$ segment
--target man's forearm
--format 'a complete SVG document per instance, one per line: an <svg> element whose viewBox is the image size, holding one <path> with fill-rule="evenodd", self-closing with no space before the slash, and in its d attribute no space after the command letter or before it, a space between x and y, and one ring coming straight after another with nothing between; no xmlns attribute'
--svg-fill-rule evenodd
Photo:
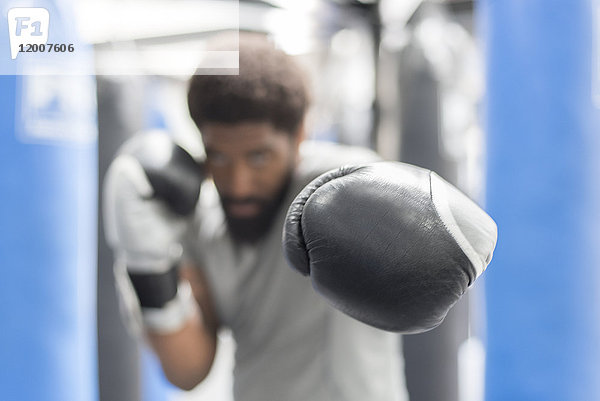
<svg viewBox="0 0 600 401"><path fill-rule="evenodd" d="M200 313L196 312L188 321L182 329L173 333L163 334L147 331L147 337L152 347L160 359L163 370L168 380L177 387L186 390L191 390L207 376L213 363L216 351L216 333L204 325Z"/></svg>

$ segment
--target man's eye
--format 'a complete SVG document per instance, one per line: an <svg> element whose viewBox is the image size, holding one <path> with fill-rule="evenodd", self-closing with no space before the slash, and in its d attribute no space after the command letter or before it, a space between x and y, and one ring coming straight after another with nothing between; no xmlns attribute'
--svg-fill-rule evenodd
<svg viewBox="0 0 600 401"><path fill-rule="evenodd" d="M265 151L261 151L259 152L253 152L248 155L248 161L250 165L250 166L257 167L261 167L265 165L267 163L268 159L268 155Z"/></svg>
<svg viewBox="0 0 600 401"><path fill-rule="evenodd" d="M224 154L216 152L211 152L207 154L207 161L211 164L215 166L223 166L228 163L227 162L227 158Z"/></svg>

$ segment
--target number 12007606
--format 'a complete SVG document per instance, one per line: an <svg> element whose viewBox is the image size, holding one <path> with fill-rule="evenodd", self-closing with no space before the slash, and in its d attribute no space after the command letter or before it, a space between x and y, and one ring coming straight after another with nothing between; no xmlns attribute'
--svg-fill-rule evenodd
<svg viewBox="0 0 600 401"><path fill-rule="evenodd" d="M47 53L53 52L60 53L69 52L73 52L75 49L73 44L54 44L51 43L47 44L19 44L19 52L49 52Z"/></svg>

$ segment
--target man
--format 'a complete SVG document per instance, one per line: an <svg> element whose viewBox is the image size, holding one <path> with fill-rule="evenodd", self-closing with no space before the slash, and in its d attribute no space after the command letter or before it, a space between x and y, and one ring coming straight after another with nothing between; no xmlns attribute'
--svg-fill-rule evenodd
<svg viewBox="0 0 600 401"><path fill-rule="evenodd" d="M126 267L129 279L120 281L124 294L132 280L136 300L142 307L142 319L148 340L159 357L168 380L184 389L192 389L208 375L216 352L216 333L220 327L230 327L236 342L234 381L235 401L407 400L404 387L398 336L357 321L335 309L312 289L310 282L287 266L280 239L289 205L303 188L320 174L343 165L368 163L379 159L374 153L361 149L321 144L301 145L304 137L304 119L309 102L303 74L290 58L259 37L241 35L240 40L240 76L195 75L191 80L188 95L189 113L201 132L207 157L203 167L164 138L150 136L127 145L110 168L105 185L107 234L117 256L117 267L123 273ZM376 307L368 311L347 310L344 305L364 303L353 295L350 303L335 298L333 304L359 320L368 321L380 308L371 295L360 292ZM301 239L302 246L313 246L313 241ZM202 181L198 205L195 189ZM213 179L202 183L204 171ZM367 242L370 231L358 237ZM394 295L386 304L402 298ZM376 283L375 291L385 287Z"/></svg>

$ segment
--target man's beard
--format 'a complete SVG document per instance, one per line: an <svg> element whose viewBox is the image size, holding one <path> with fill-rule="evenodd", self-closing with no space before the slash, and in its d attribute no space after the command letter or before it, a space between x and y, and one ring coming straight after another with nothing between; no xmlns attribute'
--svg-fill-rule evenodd
<svg viewBox="0 0 600 401"><path fill-rule="evenodd" d="M279 212L288 192L291 182L292 170L287 175L281 187L272 199L264 199L256 197L250 197L238 199L227 197L221 197L221 202L224 211L229 232L233 240L238 243L244 243L251 244L255 243L261 239L267 234ZM260 210L255 216L242 218L231 216L228 212L229 206L234 205L247 205L245 204L258 205Z"/></svg>

